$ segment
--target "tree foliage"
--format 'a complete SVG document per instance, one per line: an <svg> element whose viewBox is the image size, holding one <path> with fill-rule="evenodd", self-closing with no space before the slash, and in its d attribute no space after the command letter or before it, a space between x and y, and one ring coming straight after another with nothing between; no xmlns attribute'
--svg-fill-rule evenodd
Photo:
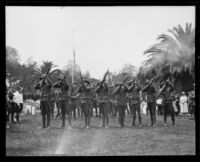
<svg viewBox="0 0 200 162"><path fill-rule="evenodd" d="M147 49L144 53L148 58L143 63L141 69L140 67L140 71L142 71L144 76L148 75L152 76L154 71L160 80L165 80L170 74L174 74L174 78L176 79L180 79L180 77L184 75L182 74L186 74L188 75L187 80L191 82L191 85L193 81L194 83L195 77L195 31L196 30L192 29L192 24L190 24L186 23L185 31L179 24L178 27L173 27L173 29L169 29L168 32L170 34L162 34L158 36L158 43L154 45ZM186 79L185 76L184 79Z"/></svg>

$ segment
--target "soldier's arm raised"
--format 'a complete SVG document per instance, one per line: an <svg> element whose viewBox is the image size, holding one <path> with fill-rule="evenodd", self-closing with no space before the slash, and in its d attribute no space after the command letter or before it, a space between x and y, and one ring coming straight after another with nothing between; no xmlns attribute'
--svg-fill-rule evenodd
<svg viewBox="0 0 200 162"><path fill-rule="evenodd" d="M144 92L149 88L150 84L148 84L140 90L142 91L140 92Z"/></svg>
<svg viewBox="0 0 200 162"><path fill-rule="evenodd" d="M96 87L94 91L95 93L99 93L100 89L101 89L100 85Z"/></svg>
<svg viewBox="0 0 200 162"><path fill-rule="evenodd" d="M51 80L50 81L49 77L46 77L46 79L49 85L52 86L53 84Z"/></svg>
<svg viewBox="0 0 200 162"><path fill-rule="evenodd" d="M116 95L118 92L120 87L118 87L113 91L113 95Z"/></svg>

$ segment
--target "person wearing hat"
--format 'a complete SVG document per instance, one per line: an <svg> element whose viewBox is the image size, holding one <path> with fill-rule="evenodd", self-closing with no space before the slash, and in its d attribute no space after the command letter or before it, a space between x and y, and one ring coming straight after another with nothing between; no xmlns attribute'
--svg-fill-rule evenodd
<svg viewBox="0 0 200 162"><path fill-rule="evenodd" d="M174 98L173 91L173 87L169 80L167 80L165 84L162 87L160 91L160 94L162 94L164 98L163 112L164 116L164 122L166 127L167 125L167 115L170 114L171 116L172 124L174 127L175 123L175 113L173 103Z"/></svg>
<svg viewBox="0 0 200 162"><path fill-rule="evenodd" d="M98 95L99 103L99 109L101 109L102 115L102 123L101 127L103 127L108 128L109 118L109 92L108 85L104 82L102 84L101 82L95 90L95 91Z"/></svg>
<svg viewBox="0 0 200 162"><path fill-rule="evenodd" d="M129 81L128 92L129 93L131 93L129 97L130 97L130 107L133 117L132 126L135 126L136 115L136 111L137 112L139 123L139 127L142 127L141 123L141 119L140 104L140 92L141 88L137 82L135 81L131 81L130 83Z"/></svg>
<svg viewBox="0 0 200 162"><path fill-rule="evenodd" d="M187 97L185 92L182 92L180 98L179 102L180 106L180 114L182 115L183 114L184 115L188 113L188 97Z"/></svg>
<svg viewBox="0 0 200 162"><path fill-rule="evenodd" d="M82 80L82 85L79 89L79 91L78 91L81 96L81 108L83 112L85 119L85 124L81 127L84 128L90 128L90 121L92 114L92 97L91 99L92 93L92 87L90 85L90 81L86 80L84 80L83 82Z"/></svg>
<svg viewBox="0 0 200 162"><path fill-rule="evenodd" d="M51 79L50 81L48 77L47 76L46 78L44 74L43 74L40 79L40 82L33 88L40 90L41 92L40 104L40 108L42 116L42 126L38 127L41 128L45 128L50 129L51 110L50 101L50 95L52 84Z"/></svg>
<svg viewBox="0 0 200 162"><path fill-rule="evenodd" d="M66 80L65 76L62 74L60 74L58 78L58 82L57 82L54 84L53 85L54 88L56 88L60 89L60 91L59 95L57 99L57 101L60 107L61 111L61 118L62 122L61 124L61 128L64 128L65 126L66 113L68 116L68 123L69 127L67 128L71 129L72 110L68 103L69 99L68 90L69 92L69 85Z"/></svg>
<svg viewBox="0 0 200 162"><path fill-rule="evenodd" d="M146 80L145 85L146 86L141 89L141 93L144 92L146 92L147 96L147 106L150 114L151 124L149 125L154 126L156 125L156 91L153 85L152 86L152 82L148 80Z"/></svg>
<svg viewBox="0 0 200 162"><path fill-rule="evenodd" d="M77 106L76 102L77 98L76 95L76 91L75 87L76 89L75 85L72 84L70 88L72 88L70 90L70 94L69 105L71 110L73 114L73 119L76 120L76 110Z"/></svg>
<svg viewBox="0 0 200 162"><path fill-rule="evenodd" d="M95 110L95 115L92 111L92 116L96 115L94 116L97 117L98 117L98 95L99 94L95 93L95 88L97 87L93 84L91 84L93 90L92 91L92 105Z"/></svg>
<svg viewBox="0 0 200 162"><path fill-rule="evenodd" d="M23 99L22 88L21 87L17 87L15 93L14 94L14 98L13 99L15 103L16 101L17 105L18 103L19 109L17 109L16 116L17 123L21 124L20 123L19 119L20 115L21 111L22 113L23 105Z"/></svg>
<svg viewBox="0 0 200 162"><path fill-rule="evenodd" d="M163 99L161 95L158 95L158 97L156 101L157 111L158 116L159 115L163 115Z"/></svg>
<svg viewBox="0 0 200 162"><path fill-rule="evenodd" d="M18 113L19 109L19 105L15 102L14 101L14 94L10 91L9 93L8 91L8 95L7 106L6 104L7 108L7 112L8 110L7 118L9 122L9 117L11 114L11 122L14 123L15 123L14 119L14 115Z"/></svg>
<svg viewBox="0 0 200 162"><path fill-rule="evenodd" d="M127 87L121 82L116 85L118 87L114 90L113 95L117 96L116 97L117 101L117 108L119 115L119 127L122 127L120 128L124 127L125 113L125 111L127 107L127 99L126 94L128 91Z"/></svg>

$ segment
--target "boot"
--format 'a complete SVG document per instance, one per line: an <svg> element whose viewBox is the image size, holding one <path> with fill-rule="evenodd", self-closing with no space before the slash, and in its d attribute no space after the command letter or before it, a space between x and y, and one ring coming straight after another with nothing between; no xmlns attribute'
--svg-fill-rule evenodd
<svg viewBox="0 0 200 162"><path fill-rule="evenodd" d="M87 117L85 117L85 125L84 125L80 128L85 128L87 125Z"/></svg>
<svg viewBox="0 0 200 162"><path fill-rule="evenodd" d="M87 122L87 127L85 128L90 128L90 117L88 117Z"/></svg>
<svg viewBox="0 0 200 162"><path fill-rule="evenodd" d="M38 127L41 128L45 128L46 127L46 123L44 122L46 122L46 118L45 115L42 115L42 126Z"/></svg>
<svg viewBox="0 0 200 162"><path fill-rule="evenodd" d="M19 114L17 114L16 117L17 123L20 124L19 118Z"/></svg>
<svg viewBox="0 0 200 162"><path fill-rule="evenodd" d="M50 114L48 114L47 117L47 129L50 129Z"/></svg>

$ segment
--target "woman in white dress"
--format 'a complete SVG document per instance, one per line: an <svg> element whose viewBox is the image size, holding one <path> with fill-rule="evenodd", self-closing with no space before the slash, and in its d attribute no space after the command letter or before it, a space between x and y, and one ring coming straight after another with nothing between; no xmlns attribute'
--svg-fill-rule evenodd
<svg viewBox="0 0 200 162"><path fill-rule="evenodd" d="M186 92L182 92L182 95L181 95L179 103L180 107L180 115L188 113L188 98L185 93Z"/></svg>

